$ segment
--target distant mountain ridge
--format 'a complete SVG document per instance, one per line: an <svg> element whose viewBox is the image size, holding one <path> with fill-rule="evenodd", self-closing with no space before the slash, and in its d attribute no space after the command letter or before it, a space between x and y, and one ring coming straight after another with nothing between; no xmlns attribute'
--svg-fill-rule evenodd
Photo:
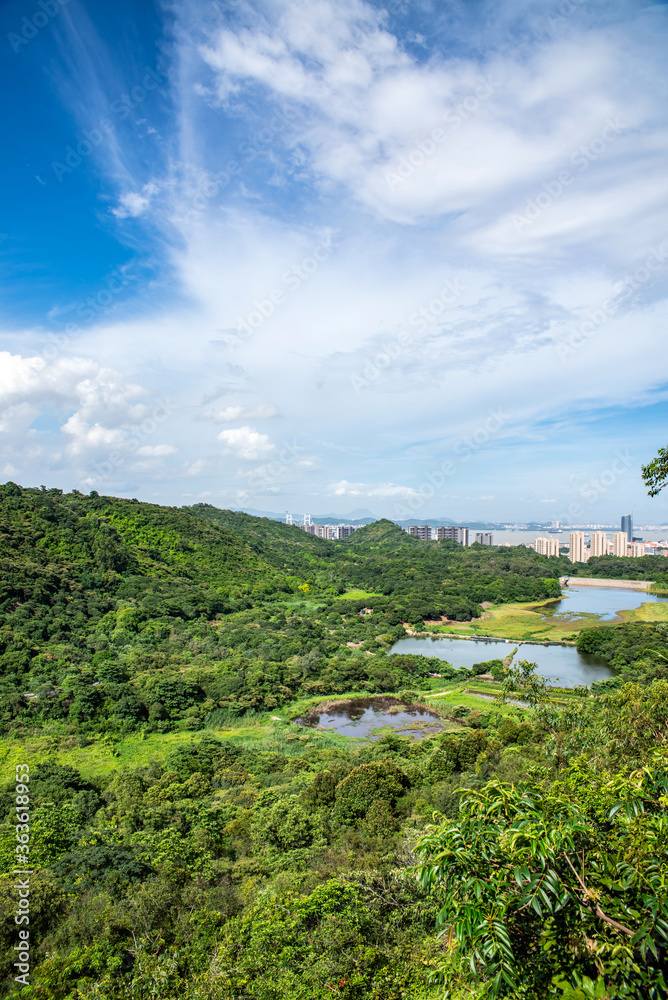
<svg viewBox="0 0 668 1000"><path fill-rule="evenodd" d="M359 508L345 513L309 514L312 523L321 524L331 523L338 524L343 523L358 526L377 522L386 519L375 515L367 509ZM422 517L417 515L411 519L388 519L404 528L412 524L427 524L433 527L442 526L467 526L477 529L501 529L501 524L497 522L487 522L468 520L456 520L446 517ZM261 510L253 508L230 507L225 508L237 513L244 513L257 517L284 522L286 514ZM290 511L296 524L302 523L304 516L303 512Z"/></svg>

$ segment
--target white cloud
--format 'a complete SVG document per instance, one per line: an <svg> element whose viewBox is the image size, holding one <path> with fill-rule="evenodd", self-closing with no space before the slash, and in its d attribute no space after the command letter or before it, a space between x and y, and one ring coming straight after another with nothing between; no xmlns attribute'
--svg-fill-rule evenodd
<svg viewBox="0 0 668 1000"><path fill-rule="evenodd" d="M206 469L206 463L203 459L199 459L191 463L188 463L185 468L186 474L190 476L198 476Z"/></svg>
<svg viewBox="0 0 668 1000"><path fill-rule="evenodd" d="M177 450L173 445L162 443L164 444L152 445L142 445L137 449L136 454L143 457L164 457L175 454Z"/></svg>
<svg viewBox="0 0 668 1000"><path fill-rule="evenodd" d="M363 483L352 483L345 480L330 485L330 493L335 496L360 496L382 498L406 498L420 495L415 489L390 483L385 483L374 486L369 486Z"/></svg>
<svg viewBox="0 0 668 1000"><path fill-rule="evenodd" d="M119 448L124 444L125 434L121 429L104 427L97 422L91 425L82 418L81 413L77 412L68 419L61 429L66 434L70 435L72 440L70 447L72 454L77 455L87 450L96 450L101 447L108 448Z"/></svg>
<svg viewBox="0 0 668 1000"><path fill-rule="evenodd" d="M172 90L180 131L169 139L173 157L163 171L109 172L120 189L115 215L141 217L164 236L155 259L167 256L170 269L126 320L102 319L76 336L76 358L46 364L36 348L7 363L0 375L0 421L12 467L36 477L59 461L63 476L89 462L105 465L110 488L138 493L144 477L163 475L159 489L173 502L175 478L186 478L195 496L211 491L222 504L280 492L280 509L311 494L368 497L385 513L420 490L450 460L455 468L425 513L470 517L493 491L509 517L520 494L533 497L535 477L556 503L573 467L625 445L625 430L597 422L597 415L658 400L668 377L664 348L668 263L624 296L615 288L668 232L664 174L668 131L661 87L662 34L652 40L640 14L621 4L605 17L582 4L563 30L547 31L542 5L497 5L493 16L522 24L525 40L515 46L503 27L504 44L472 47L469 27L461 38L435 20L428 49L419 54L391 34L384 12L358 0L275 1L241 6L214 31L199 0L179 5ZM152 412L149 392L157 377L174 398L175 418L146 432L140 429ZM570 159L602 134L606 118L618 115L627 125L582 171ZM567 167L575 177L526 227L512 222ZM563 358L556 350L609 298L616 306ZM333 251L314 271L302 271L318 242L331 234ZM42 331L18 331L3 343L44 343ZM484 437L490 408L507 414L502 429ZM643 455L664 442L659 423ZM440 295L448 281L462 289L447 302ZM264 317L241 335L239 326L253 313ZM281 414L270 437L256 429ZM559 433L568 438L557 462L553 452ZM411 16L419 29L424 6L412 5ZM219 485L242 480L247 488L238 493ZM201 422L232 426L210 435ZM227 177L224 165L234 156L240 169ZM124 457L122 466L107 459L112 448ZM451 4L449 26L460 17ZM509 477L509 454L518 467Z"/></svg>
<svg viewBox="0 0 668 1000"><path fill-rule="evenodd" d="M267 404L261 404L250 411L239 405L229 405L221 409L212 409L206 410L203 414L203 418L217 423L230 422L241 419L260 419L271 418L277 416L277 411L274 406Z"/></svg>
<svg viewBox="0 0 668 1000"><path fill-rule="evenodd" d="M160 190L158 185L153 182L149 182L148 184L144 185L140 192L132 191L127 192L119 197L119 204L116 208L112 209L112 214L119 219L142 216L147 212L151 204L152 199Z"/></svg>
<svg viewBox="0 0 668 1000"><path fill-rule="evenodd" d="M270 96L297 109L288 140L308 150L313 179L340 184L370 210L395 221L414 222L445 213L482 210L500 199L511 202L526 197L566 166L575 171L569 157L599 137L608 120L622 117L635 144L634 154L653 172L660 170L655 144L637 136L659 109L660 93L652 97L620 83L618 64L621 35L592 31L580 38L567 36L535 47L530 57L521 49L489 54L483 59L455 57L416 64L397 44L395 38L379 26L377 11L362 3L319 3L307 13L288 0L273 6L273 31L268 34L265 20L235 32L223 29L201 52L207 64L217 72L219 99L239 102L247 86L260 84ZM605 155L621 168L597 183L612 194L626 172L629 142L617 142ZM637 194L644 192L644 176L633 181Z"/></svg>
<svg viewBox="0 0 668 1000"><path fill-rule="evenodd" d="M228 450L232 452L239 458L245 460L256 460L264 457L274 451L274 446L270 441L268 435L260 433L248 426L243 426L239 428L221 431L217 439L222 441Z"/></svg>

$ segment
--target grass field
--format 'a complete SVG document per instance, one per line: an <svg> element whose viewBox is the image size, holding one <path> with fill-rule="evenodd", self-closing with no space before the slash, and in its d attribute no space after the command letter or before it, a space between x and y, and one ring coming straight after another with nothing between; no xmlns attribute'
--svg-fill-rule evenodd
<svg viewBox="0 0 668 1000"><path fill-rule="evenodd" d="M218 729L145 734L139 733L120 738L106 736L89 743L64 733L31 737L23 741L0 740L0 766L3 772L10 773L16 763L50 760L73 766L85 776L92 777L127 767L143 766L153 761L163 762L177 746L198 740L205 733L243 746L297 753L304 746L319 743L351 743L349 739L334 733L300 730L289 721L325 699L321 696L296 701L276 711ZM427 627L429 633L474 636L486 635L514 640L574 642L581 628L596 626L600 620L594 615L582 615L569 620L543 616L551 601L500 605L487 610L482 618L474 621ZM430 677L417 692L418 699L446 712L457 706L488 712L493 710L504 714L522 712L517 706L491 702L499 687L479 681L471 682L448 682ZM625 622L668 622L668 604L648 604L635 610L619 612ZM341 599L363 600L377 595L361 590L352 590L340 595ZM336 699L369 698L369 692L351 691L337 695ZM555 699L563 703L569 699L569 693L555 692ZM292 604L305 603L304 599L296 598Z"/></svg>
<svg viewBox="0 0 668 1000"><path fill-rule="evenodd" d="M666 604L643 604L640 608L629 611L621 611L619 614L624 622L668 622L668 603Z"/></svg>
<svg viewBox="0 0 668 1000"><path fill-rule="evenodd" d="M429 633L445 633L466 636L478 636L485 635L516 640L573 642L582 627L593 624L599 620L593 615L583 615L570 621L543 617L545 610L553 602L546 601L535 603L523 603L499 605L487 610L481 618L470 622L450 623L429 627Z"/></svg>
<svg viewBox="0 0 668 1000"><path fill-rule="evenodd" d="M338 595L337 599L342 600L361 600L369 598L382 596L376 593L359 590L350 590Z"/></svg>
<svg viewBox="0 0 668 1000"><path fill-rule="evenodd" d="M261 716L254 722L224 728L149 734L140 733L118 738L106 736L92 741L65 735L35 736L20 740L0 739L0 769L3 774L10 774L18 763L34 764L51 761L76 768L84 777L93 778L121 769L145 766L154 761L161 763L179 746L197 741L206 735L233 742L243 747L279 751L287 754L300 753L306 746L339 744L348 745L359 741L331 732L301 729L289 721L324 700L339 700L374 697L367 692L351 691L326 699L319 697L296 701L271 715ZM485 688L482 697L466 690L467 682L458 682L438 691L416 690L417 700L447 712L457 706L488 712L492 707ZM518 711L517 706L494 704L493 709L504 715ZM445 725L445 731L460 729L457 724ZM396 730L388 728L375 730L375 735ZM490 691L493 695L498 689L490 685Z"/></svg>
<svg viewBox="0 0 668 1000"><path fill-rule="evenodd" d="M574 642L581 629L609 623L601 621L597 615L585 613L567 619L558 617L543 617L545 610L552 602L546 601L532 604L509 604L495 606L485 612L482 618L467 622L429 626L427 630L434 634L453 634L465 636L479 636L486 635L514 640ZM634 610L619 612L619 618L626 622L668 622L668 604L647 603Z"/></svg>

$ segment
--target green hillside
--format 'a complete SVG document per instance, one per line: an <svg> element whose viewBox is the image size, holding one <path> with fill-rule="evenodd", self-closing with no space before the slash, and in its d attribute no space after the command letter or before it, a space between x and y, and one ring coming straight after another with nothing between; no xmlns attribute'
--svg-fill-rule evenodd
<svg viewBox="0 0 668 1000"><path fill-rule="evenodd" d="M397 525L385 518L357 529L345 542L346 546L353 549L363 549L378 548L388 553L393 552L404 552L419 545L419 539L409 535Z"/></svg>
<svg viewBox="0 0 668 1000"><path fill-rule="evenodd" d="M530 664L482 663L504 684L471 685L472 674L434 658L389 653L406 628L440 615L465 622L481 615L481 602L539 601L558 596L563 562L527 550L421 542L386 520L364 527L344 541L321 541L289 525L205 505L179 508L9 484L0 488L0 760L0 979L10 1000L363 1000L442 1000L446 986L451 1000L657 998L666 995L668 940L668 799L668 638L663 627L649 624L595 627L580 640L583 651L603 652L622 673L596 692L549 693ZM439 727L418 740L389 731L368 742L293 724L289 720L317 705L381 693L390 712L414 706L439 712ZM30 982L17 981L16 866L30 863Z"/></svg>
<svg viewBox="0 0 668 1000"><path fill-rule="evenodd" d="M351 689L385 691L409 686L435 668L425 657L387 656L387 650L404 632L401 622L418 623L441 614L460 621L480 616L480 601L543 599L560 593L554 565L524 549L502 554L419 542L386 520L364 528L344 542L328 542L276 522L202 505L178 509L110 497L21 488L9 483L0 489L0 665L4 731L20 732L67 725L124 732L140 726L163 732L177 725L196 729L253 711L273 709L301 694L336 694ZM347 591L376 595L355 600L340 599ZM358 615L363 605L372 605L373 615Z"/></svg>

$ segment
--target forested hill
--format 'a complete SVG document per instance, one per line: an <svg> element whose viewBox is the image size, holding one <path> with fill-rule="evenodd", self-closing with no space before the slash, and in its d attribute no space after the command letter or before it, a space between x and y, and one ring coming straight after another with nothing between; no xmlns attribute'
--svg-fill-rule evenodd
<svg viewBox="0 0 668 1000"><path fill-rule="evenodd" d="M326 1000L423 1000L522 997L526 1000L665 997L668 978L667 830L668 682L664 679L666 628L654 622L592 628L582 641L585 651L602 652L633 682L609 694L574 692L562 710L524 662L506 672L504 690L515 692L513 705L478 700L469 687L469 671L426 657L388 652L408 624L442 613L463 619L480 614L480 601L533 600L558 594L565 561L528 550L422 542L381 520L341 542L320 541L291 526L203 505L176 509L117 498L0 486L0 755L6 763L0 798L0 992L13 1000ZM395 693L389 704L411 704L432 686L428 673L442 677L433 703L444 728L414 741L397 732L363 741L289 724L298 703L316 705L333 695ZM17 938L17 863L26 866L30 862L29 986L15 978L28 938Z"/></svg>
<svg viewBox="0 0 668 1000"><path fill-rule="evenodd" d="M401 622L417 623L440 614L463 621L480 615L480 603L542 599L557 595L560 564L525 549L463 548L452 543L425 543L411 537L387 520L368 525L343 542L319 540L289 525L202 505L178 508L53 489L26 489L10 483L0 487L0 667L5 727L45 723L166 728L176 724L198 728L230 714L272 708L301 693L335 693L355 686L390 691L431 669L426 658L387 656L387 648L404 633ZM359 616L361 607L372 608L372 615Z"/></svg>

